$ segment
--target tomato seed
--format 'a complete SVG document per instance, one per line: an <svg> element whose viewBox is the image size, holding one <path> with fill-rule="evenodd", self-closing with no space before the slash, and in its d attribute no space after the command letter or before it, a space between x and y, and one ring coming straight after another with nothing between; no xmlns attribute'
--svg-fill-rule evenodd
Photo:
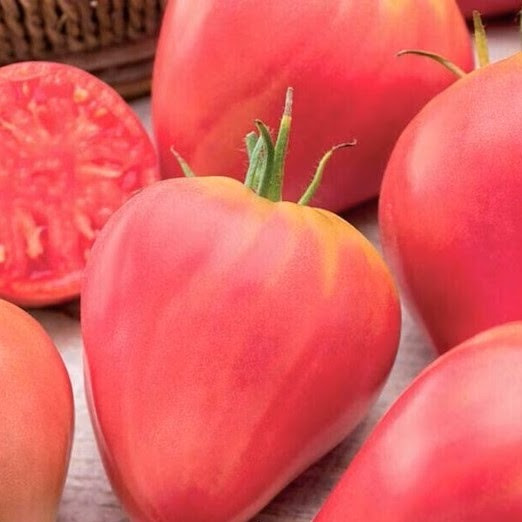
<svg viewBox="0 0 522 522"><path fill-rule="evenodd" d="M108 114L108 109L104 107L100 107L96 109L94 113L94 117L98 118L101 117L106 116L104 115Z"/></svg>
<svg viewBox="0 0 522 522"><path fill-rule="evenodd" d="M87 90L80 87L76 87L73 93L73 101L76 103L81 103L85 101L89 96L89 92Z"/></svg>
<svg viewBox="0 0 522 522"><path fill-rule="evenodd" d="M22 143L35 143L35 139L29 134L24 132L16 126L9 122L2 119L0 119L0 126L4 128L11 133L14 138L18 141Z"/></svg>
<svg viewBox="0 0 522 522"><path fill-rule="evenodd" d="M95 176L112 179L119 178L123 173L121 169L115 169L92 164L83 164L78 167L78 172L85 175L90 175Z"/></svg>
<svg viewBox="0 0 522 522"><path fill-rule="evenodd" d="M91 240L95 239L95 232L92 227L92 223L89 217L85 214L77 212L74 217L75 225L78 230L86 239Z"/></svg>
<svg viewBox="0 0 522 522"><path fill-rule="evenodd" d="M42 234L43 227L37 227L30 231L30 233L26 237L27 248L26 249L27 256L31 259L35 259L39 257L43 253L44 249L40 238L41 232Z"/></svg>

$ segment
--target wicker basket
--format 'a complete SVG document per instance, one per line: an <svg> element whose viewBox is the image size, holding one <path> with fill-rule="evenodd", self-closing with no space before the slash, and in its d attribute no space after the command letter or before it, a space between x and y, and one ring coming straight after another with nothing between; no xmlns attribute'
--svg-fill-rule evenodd
<svg viewBox="0 0 522 522"><path fill-rule="evenodd" d="M47 60L58 61L75 65L91 72L113 86L124 96L128 98L145 94L150 88L152 65L161 16L167 0L0 0L0 65L25 60Z"/></svg>

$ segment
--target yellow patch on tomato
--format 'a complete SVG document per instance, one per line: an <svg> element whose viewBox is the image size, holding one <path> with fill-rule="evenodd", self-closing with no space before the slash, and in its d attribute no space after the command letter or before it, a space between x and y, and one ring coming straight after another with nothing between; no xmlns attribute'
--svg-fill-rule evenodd
<svg viewBox="0 0 522 522"><path fill-rule="evenodd" d="M325 234L321 237L324 244L324 250L322 270L323 274L323 287L325 296L333 293L338 283L340 261L339 256L339 250L336 241L337 234Z"/></svg>
<svg viewBox="0 0 522 522"><path fill-rule="evenodd" d="M396 16L397 15L404 16L410 6L413 7L417 6L419 0L381 0L381 10L388 13L388 15ZM447 10L448 2L441 0L421 0L432 8L435 16L441 18L445 16Z"/></svg>
<svg viewBox="0 0 522 522"><path fill-rule="evenodd" d="M319 247L318 250L322 253L320 257L323 295L328 296L334 291L339 282L338 280L340 264L339 251L339 231L337 221L339 218L322 209L308 208L309 214L311 218L310 223L313 223L314 235ZM331 222L325 226L323 220ZM317 214L323 216L318 218ZM332 222L332 215L334 217Z"/></svg>
<svg viewBox="0 0 522 522"><path fill-rule="evenodd" d="M445 20L448 4L449 3L444 1L438 0L428 0L428 3L432 6L434 11L436 15L437 16Z"/></svg>

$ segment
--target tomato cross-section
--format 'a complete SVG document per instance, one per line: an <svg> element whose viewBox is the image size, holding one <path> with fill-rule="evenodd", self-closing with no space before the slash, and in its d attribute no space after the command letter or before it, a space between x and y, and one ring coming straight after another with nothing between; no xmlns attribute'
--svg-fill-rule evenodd
<svg viewBox="0 0 522 522"><path fill-rule="evenodd" d="M21 305L36 306L64 301L78 294L84 265L94 239L110 215L134 192L158 179L156 153L147 133L132 110L113 89L84 71L67 65L45 62L24 62L0 68L0 296Z"/></svg>

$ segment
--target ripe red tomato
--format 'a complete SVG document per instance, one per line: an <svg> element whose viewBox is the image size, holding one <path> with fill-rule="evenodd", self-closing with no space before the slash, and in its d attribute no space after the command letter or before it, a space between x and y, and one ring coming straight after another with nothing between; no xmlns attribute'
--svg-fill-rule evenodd
<svg viewBox="0 0 522 522"><path fill-rule="evenodd" d="M518 94L522 89L522 52L513 57L488 66L468 75L430 102L410 124L399 140L390 161L383 182L379 216L384 250L413 306L425 325L438 350L442 352L476 333L495 325L522 318L522 236L519 231L522 220L522 177L515 174L522 171L522 149L519 138L522 133L522 99Z"/></svg>
<svg viewBox="0 0 522 522"><path fill-rule="evenodd" d="M457 2L466 16L471 16L473 10L478 10L483 15L497 15L512 12L510 13L515 13L522 8L522 3L518 0L457 0Z"/></svg>
<svg viewBox="0 0 522 522"><path fill-rule="evenodd" d="M163 177L179 174L179 168L169 149L173 144L199 174L243 176L244 163L240 142L255 116L273 124L277 122L280 100L288 84L296 88L296 131L288 161L285 199L294 201L303 190L305 177L318 157L330 146L353 136L359 140L357 149L333 159L315 203L323 208L338 211L376 195L389 153L404 126L430 98L454 81L452 75L435 64L410 57L396 58L397 52L405 48L421 48L439 51L468 70L472 65L469 37L462 16L453 0L315 0L303 2L242 0L177 0L169 2L164 17L154 70L152 106L155 131Z"/></svg>
<svg viewBox="0 0 522 522"><path fill-rule="evenodd" d="M400 325L400 308L389 272L370 242L342 219L327 211L260 196L236 180L220 177L166 179L142 191L114 214L100 234L88 263L82 298L82 330L84 339L88 398L101 453L114 488L132 519L142 521L222 522L247 520L300 472L343 439L362 418L383 385L396 354Z"/></svg>
<svg viewBox="0 0 522 522"><path fill-rule="evenodd" d="M395 403L374 430L352 462L314 522L362 521L367 522L397 521L406 522L519 522L522 518L522 496L520 484L522 464L522 351L522 322L500 326L476 336L437 360L420 375Z"/></svg>
<svg viewBox="0 0 522 522"><path fill-rule="evenodd" d="M13 304L0 299L0 521L47 521L56 520L61 493L64 485L72 442L73 422L73 402L71 386L66 370L58 352L49 337L36 320Z"/></svg>
<svg viewBox="0 0 522 522"><path fill-rule="evenodd" d="M22 305L37 306L60 302L78 295L85 261L94 238L107 219L134 191L158 179L157 160L153 145L134 113L112 88L82 70L67 65L43 62L24 62L0 67L0 296Z"/></svg>

